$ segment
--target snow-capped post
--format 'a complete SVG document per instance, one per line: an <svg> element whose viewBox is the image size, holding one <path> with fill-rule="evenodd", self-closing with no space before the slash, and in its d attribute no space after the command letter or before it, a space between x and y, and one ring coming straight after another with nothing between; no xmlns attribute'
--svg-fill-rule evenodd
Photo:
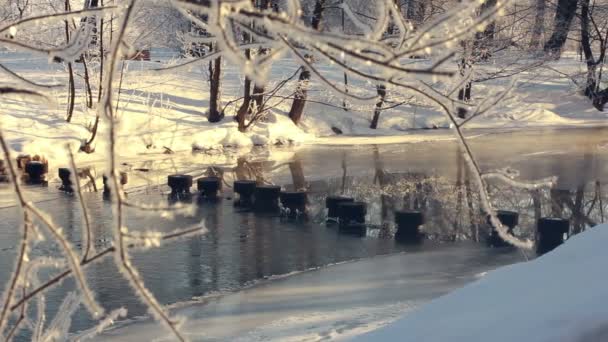
<svg viewBox="0 0 608 342"><path fill-rule="evenodd" d="M395 212L395 222L397 226L397 230L395 236L395 240L402 242L416 243L421 241L423 237L422 233L420 231L420 226L424 224L424 214L419 211L400 210Z"/></svg>
<svg viewBox="0 0 608 342"><path fill-rule="evenodd" d="M16 164L18 169L23 170L28 162L32 160L31 156L28 154L21 154L17 156L16 160Z"/></svg>
<svg viewBox="0 0 608 342"><path fill-rule="evenodd" d="M199 192L200 199L218 199L218 193L221 189L221 179L218 177L205 177L197 179L197 188Z"/></svg>
<svg viewBox="0 0 608 342"><path fill-rule="evenodd" d="M513 235L513 229L518 225L519 221L519 215L517 212L502 210L496 211L496 215L499 220L502 224L508 228L508 234ZM487 219L488 224L492 227L488 241L489 245L493 247L506 247L511 245L503 239L500 236L494 227L493 228L489 215Z"/></svg>
<svg viewBox="0 0 608 342"><path fill-rule="evenodd" d="M169 175L167 179L167 185L171 188L171 192L169 196L170 199L180 200L181 199L187 199L190 195L190 189L193 184L193 178L191 175L176 174L172 175Z"/></svg>
<svg viewBox="0 0 608 342"><path fill-rule="evenodd" d="M103 176L102 174L103 186L103 196L105 199L109 199L111 192L111 190L108 183L108 177L104 174Z"/></svg>
<svg viewBox="0 0 608 342"><path fill-rule="evenodd" d="M110 199L111 191L111 187L109 183L109 177L104 174L102 177L103 183L103 195L104 199ZM126 185L128 181L128 174L125 172L120 172L119 175L119 180L121 185Z"/></svg>
<svg viewBox="0 0 608 342"><path fill-rule="evenodd" d="M8 182L8 174L6 170L5 164L3 159L0 159L0 183L7 182Z"/></svg>
<svg viewBox="0 0 608 342"><path fill-rule="evenodd" d="M58 171L58 176L63 184L58 189L67 193L73 193L74 191L73 187L72 186L73 184L71 180L71 170L68 168L59 168Z"/></svg>
<svg viewBox="0 0 608 342"><path fill-rule="evenodd" d="M279 208L279 198L281 190L281 186L273 185L258 185L255 190L254 197L254 210L258 212L278 212Z"/></svg>
<svg viewBox="0 0 608 342"><path fill-rule="evenodd" d="M365 226L367 211L367 204L364 202L343 202L338 205L338 214L339 226L340 230L345 232L359 234L364 235L366 231L366 226Z"/></svg>
<svg viewBox="0 0 608 342"><path fill-rule="evenodd" d="M46 169L44 164L40 161L28 161L25 165L25 172L28 176L29 183L34 184L41 184L45 182L44 176L46 173Z"/></svg>
<svg viewBox="0 0 608 342"><path fill-rule="evenodd" d="M285 215L291 218L296 218L305 217L306 213L307 197L307 192L303 191L282 191L280 194L280 201L282 206L285 210Z"/></svg>
<svg viewBox="0 0 608 342"><path fill-rule="evenodd" d="M570 221L566 219L556 218L552 218L540 218L537 223L537 235L536 250L538 255L541 255L551 251L563 243L569 234L570 225Z"/></svg>
<svg viewBox="0 0 608 342"><path fill-rule="evenodd" d="M354 202L354 198L350 197L342 196L328 196L326 199L327 216L328 222L332 222L337 219L339 215L338 208L339 204L344 203L350 203Z"/></svg>
<svg viewBox="0 0 608 342"><path fill-rule="evenodd" d="M256 182L252 180L238 180L233 182L233 186L234 192L238 194L239 196L238 200L235 200L234 203L236 206L249 207L254 203L252 198L254 194L256 187Z"/></svg>

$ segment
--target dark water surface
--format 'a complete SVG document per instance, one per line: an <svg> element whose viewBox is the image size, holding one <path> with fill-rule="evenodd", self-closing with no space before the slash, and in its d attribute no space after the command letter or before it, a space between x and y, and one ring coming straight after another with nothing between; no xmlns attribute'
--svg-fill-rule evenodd
<svg viewBox="0 0 608 342"><path fill-rule="evenodd" d="M199 205L193 217L178 217L174 220L160 218L156 215L128 210L125 224L132 230L152 229L164 232L205 221L209 233L159 247L133 253L133 260L148 287L163 304L172 304L228 291L236 291L268 278L345 261L401 252L416 253L449 247L453 256L461 245L463 255L470 255L471 248L484 249L488 229L480 212L479 197L454 141L411 144L350 146L309 146L251 151L244 155L235 152L221 157L202 154L153 158L143 162L127 161L125 168L130 177L129 200L149 203L167 203L166 175L178 171L199 175L214 172L222 174L226 183L245 178L283 185L286 189L305 188L309 191L309 220L287 220L271 215L258 215L233 207L233 192L227 187L218 203L206 202ZM604 220L608 158L608 129L577 129L491 134L478 133L471 145L484 170L511 168L520 171L519 180L529 180L558 176L554 189L528 190L497 183L489 186L495 208L518 211L521 216L517 235L534 239L534 222L540 216L559 216L571 219L573 234ZM145 315L146 311L109 258L87 267L87 275L100 303L108 309L126 306L130 317ZM370 226L365 237L345 235L324 224L324 199L327 195L344 193L368 202ZM80 246L81 236L81 215L76 198L56 191L58 184L52 181L48 188L28 187L28 196L61 226L69 240ZM10 193L7 185L0 186L0 281L5 284L13 267L20 220L17 209L8 198ZM424 228L429 238L420 246L409 246L394 242L393 211L402 207L425 211L428 220ZM85 200L92 216L97 250L106 248L112 245L112 207L99 192L85 192ZM72 280L68 280L45 294L49 316L56 311L66 292L74 288ZM519 255L517 251L489 250L475 255L484 255L486 259L471 261L471 267L486 263L493 266L516 261L516 257L502 258L503 253ZM32 252L32 256L59 255L59 247L49 242L42 242ZM83 309L74 317L72 331L81 330L90 326L90 319ZM93 166L91 173L99 186L100 167ZM39 276L44 280L58 271L52 269ZM437 260L428 263L429 273Z"/></svg>

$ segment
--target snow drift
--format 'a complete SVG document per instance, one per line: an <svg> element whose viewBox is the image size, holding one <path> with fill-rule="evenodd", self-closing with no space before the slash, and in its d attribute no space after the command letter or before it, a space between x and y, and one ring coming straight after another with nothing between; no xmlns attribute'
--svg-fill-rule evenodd
<svg viewBox="0 0 608 342"><path fill-rule="evenodd" d="M600 225L586 232L573 237L565 244L553 251L533 261L507 266L492 272L478 281L433 301L390 325L355 339L355 341L409 341L424 342L517 341L540 342L569 341L577 342L608 341L608 288L606 284L605 261L608 257L606 246L608 239L608 225Z"/></svg>

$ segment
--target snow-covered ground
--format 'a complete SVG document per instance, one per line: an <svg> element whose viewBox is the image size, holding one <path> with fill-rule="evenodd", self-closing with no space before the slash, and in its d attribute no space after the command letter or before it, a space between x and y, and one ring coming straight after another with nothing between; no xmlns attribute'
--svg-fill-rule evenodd
<svg viewBox="0 0 608 342"><path fill-rule="evenodd" d="M438 299L416 310L388 326L355 339L355 341L396 341L436 342L503 341L551 342L557 341L582 342L608 341L608 289L604 272L607 255L608 225L600 225L584 233L575 236L562 246L552 252L532 261L504 267L485 276L481 280Z"/></svg>
<svg viewBox="0 0 608 342"><path fill-rule="evenodd" d="M240 133L233 118L237 104L230 102L242 96L242 76L234 66L224 65L222 95L226 116L220 124L208 124L205 115L208 105L208 85L205 64L163 73L150 70L164 65L156 62L128 61L125 65L120 93L115 96L120 122L120 153L122 157L130 157L143 153L189 151L194 148L206 150L233 147L248 149L255 145L314 143L335 144L408 142L450 137L448 130L417 130L423 128L445 128L449 126L443 114L419 101L416 106L410 105L410 98L397 91L389 89L386 107L393 107L382 112L378 130L369 129L374 106L349 104L347 112L342 107L342 99L336 98L312 80L304 117L299 127L295 126L287 116L296 84L295 79L287 83L268 104L272 108L264 120L245 133ZM485 116L470 123L468 127L499 129L556 126L603 125L607 115L593 108L587 99L579 95L569 79L559 76L552 70L540 68L518 75L519 81L509 97ZM50 92L51 103L35 103L31 99L13 98L2 98L0 105L0 118L11 145L18 152L43 155L56 163L65 161L64 143L70 142L77 146L89 137L96 112L84 106L83 83L81 77L77 77L78 96L72 124L64 123L67 92L63 86ZM44 60L24 53L0 52L0 62L20 74L42 84L67 83L67 73L60 64L49 64ZM281 59L273 65L267 90L272 89L282 80L294 76L298 66L290 59ZM491 93L503 90L510 82L507 78L474 85L473 93L477 103ZM583 70L584 66L574 58L566 57L549 65L565 73L574 73ZM344 76L332 66L319 65L320 70L330 79L339 84ZM374 85L349 79L349 89L353 92L369 91ZM78 155L80 163L105 159L102 153L87 155L82 153ZM94 146L97 151L105 151L105 139L98 138ZM344 134L338 137L331 128L340 129ZM93 79L93 95L95 99L97 80ZM82 75L82 65L76 64L77 74ZM116 78L115 90L119 88L120 77ZM492 65L479 67L493 69ZM163 55L164 62L171 62ZM427 63L423 60L415 63Z"/></svg>

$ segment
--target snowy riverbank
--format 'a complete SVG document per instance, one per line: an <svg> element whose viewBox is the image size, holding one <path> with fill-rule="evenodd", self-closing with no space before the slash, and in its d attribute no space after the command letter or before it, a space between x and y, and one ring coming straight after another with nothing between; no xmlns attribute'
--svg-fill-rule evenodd
<svg viewBox="0 0 608 342"><path fill-rule="evenodd" d="M122 157L132 157L139 154L199 150L221 150L226 147L248 149L256 145L283 145L309 143L334 144L404 142L424 141L449 137L448 122L442 113L423 104L411 105L407 96L389 90L387 108L382 112L378 129L369 129L373 106L349 105L347 110L342 109L342 100L334 97L312 80L303 121L296 127L287 116L296 81L288 82L267 105L271 107L264 120L245 133L239 132L233 117L236 107L233 101L242 95L242 75L234 68L227 65L224 69L222 91L226 117L218 124L208 124L205 115L208 105L208 85L203 65L172 72L155 72L162 64L154 62L128 61L125 66L120 93L116 94L119 122L119 152ZM552 71L543 69L519 75L519 81L512 94L484 117L474 120L468 127L504 130L545 127L572 127L605 125L606 116L592 107L586 98L579 95L567 78L556 78ZM36 103L32 99L3 98L0 107L0 115L3 129L9 138L11 147L18 152L43 155L57 164L65 161L64 144L69 142L77 146L90 137L96 112L84 106L83 83L79 77L76 82L78 95L72 123L65 123L65 106L67 93L63 87L53 89L50 93L51 103ZM35 58L25 54L0 52L0 62L24 76L41 83L67 83L66 72L60 64L48 64L44 58ZM290 58L274 63L271 73L269 88L293 75L298 67ZM499 80L475 85L475 101L480 101L490 94L503 90L510 82ZM553 67L566 71L576 71L584 66L573 58L564 58ZM349 84L350 91L369 92L370 84L351 80ZM78 160L83 163L104 159L102 153L85 154L79 153ZM338 82L343 75L330 66L324 66L323 70L329 78ZM98 136L93 145L96 151L106 151L106 140ZM342 136L334 133L336 129L343 131ZM99 134L105 134L103 123ZM80 74L82 65L75 65ZM415 63L427 63L423 60Z"/></svg>

